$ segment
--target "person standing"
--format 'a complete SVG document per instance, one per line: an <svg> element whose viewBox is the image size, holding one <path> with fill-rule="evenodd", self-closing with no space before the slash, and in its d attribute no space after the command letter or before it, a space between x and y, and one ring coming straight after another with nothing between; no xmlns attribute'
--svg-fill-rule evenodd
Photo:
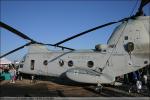
<svg viewBox="0 0 150 100"><path fill-rule="evenodd" d="M0 76L1 76L3 71L1 66L0 68Z"/></svg>
<svg viewBox="0 0 150 100"><path fill-rule="evenodd" d="M21 70L22 69L18 68L17 73L17 78L18 80L22 80L22 77Z"/></svg>
<svg viewBox="0 0 150 100"><path fill-rule="evenodd" d="M137 72L132 72L132 81L133 79L132 83L131 87L130 87L128 92L131 93L132 91L135 92L135 91L139 93L141 92L142 88L142 82L140 80L141 77L139 73Z"/></svg>
<svg viewBox="0 0 150 100"><path fill-rule="evenodd" d="M136 83L137 91L139 94L141 92L142 86L142 82L138 80Z"/></svg>
<svg viewBox="0 0 150 100"><path fill-rule="evenodd" d="M143 75L144 85L147 85L147 79L148 79L147 75Z"/></svg>
<svg viewBox="0 0 150 100"><path fill-rule="evenodd" d="M10 75L11 75L11 79L10 83L15 83L16 75L16 70L13 66L9 71Z"/></svg>

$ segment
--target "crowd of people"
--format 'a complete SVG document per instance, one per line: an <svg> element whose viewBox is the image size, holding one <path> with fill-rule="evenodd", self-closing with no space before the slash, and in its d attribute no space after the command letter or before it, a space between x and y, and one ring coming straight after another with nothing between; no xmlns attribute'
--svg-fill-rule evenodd
<svg viewBox="0 0 150 100"><path fill-rule="evenodd" d="M135 91L139 93L139 91L140 93L143 88L143 86L147 86L148 82L148 75L150 75L150 67L148 66L146 67L141 69L134 72L129 73L125 75L124 76L124 80L125 84L129 84L130 85L129 92L129 93L134 92L135 92Z"/></svg>
<svg viewBox="0 0 150 100"><path fill-rule="evenodd" d="M9 80L11 84L12 83L15 83L15 79L16 80L19 79L17 80L22 80L22 78L20 74L20 73L17 68L13 67L0 67L0 78L1 82L3 80Z"/></svg>

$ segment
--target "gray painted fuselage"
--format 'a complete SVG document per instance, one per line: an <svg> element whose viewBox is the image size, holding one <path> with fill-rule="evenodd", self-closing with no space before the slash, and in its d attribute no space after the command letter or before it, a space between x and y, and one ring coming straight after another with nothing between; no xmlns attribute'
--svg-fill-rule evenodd
<svg viewBox="0 0 150 100"><path fill-rule="evenodd" d="M129 73L137 70L146 66L150 64L150 60L149 58L150 52L149 48L150 40L149 42L150 33L149 24L150 20L150 16L141 16L133 20L134 19L132 19L127 22L126 21L124 22L115 29L112 35L108 41L107 48L104 49L106 50L96 51L95 49L91 50L86 50L64 51L49 51L45 46L37 44L32 45L29 47L29 51L24 60L23 67L21 70L23 73L34 74L50 76L54 76L58 77L65 73L68 78L74 81L86 83L110 83L115 81L115 77ZM125 50L125 46L128 42L132 42L134 45L134 49L130 54ZM34 70L31 70L31 60L34 60ZM89 67L88 64L89 61L92 61L93 63L92 67ZM70 60L72 63L71 67L68 64ZM64 61L62 65L60 65L60 61ZM47 64L44 64L44 61L47 61ZM126 39L124 38L127 37ZM104 70L99 70L102 69Z"/></svg>

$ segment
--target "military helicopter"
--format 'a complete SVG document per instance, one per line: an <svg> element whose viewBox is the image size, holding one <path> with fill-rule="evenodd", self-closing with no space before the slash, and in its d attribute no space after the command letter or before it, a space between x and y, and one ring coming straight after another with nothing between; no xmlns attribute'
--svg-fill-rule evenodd
<svg viewBox="0 0 150 100"><path fill-rule="evenodd" d="M21 62L22 62L21 72L29 74L41 75L50 76L60 77L60 76L64 75L71 80L77 82L95 84L110 84L114 82L116 77L138 70L150 64L150 58L149 60L150 50L150 28L149 30L150 22L150 16L144 16L142 10L145 5L149 3L149 0L142 0L139 8L136 14L132 16L116 21L107 23L90 29L82 32L71 37L65 39L55 44L47 44L36 41L23 33L0 21L0 27L10 31L15 34L26 40L31 41L26 44L11 51L1 56L0 58L4 57L28 46L28 53L26 54ZM70 48L62 46L60 45L66 42L78 37L101 28L111 25L117 23L121 23L114 31L109 39L107 44L99 44L95 46L95 49L89 50L77 50ZM60 51L52 51L47 49L45 45L57 47L63 49Z"/></svg>

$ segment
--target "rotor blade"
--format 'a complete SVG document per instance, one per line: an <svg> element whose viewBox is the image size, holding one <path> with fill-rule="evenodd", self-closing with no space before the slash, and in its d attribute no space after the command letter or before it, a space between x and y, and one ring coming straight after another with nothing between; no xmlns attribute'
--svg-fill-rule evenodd
<svg viewBox="0 0 150 100"><path fill-rule="evenodd" d="M24 39L26 39L36 43L39 43L34 40L28 37L28 36L21 32L17 30L6 24L2 22L0 22L0 26L10 31ZM56 46L52 44L46 44L48 45L58 47L63 49L74 50L74 49L66 47L60 46ZM42 44L44 43L40 43L38 44Z"/></svg>
<svg viewBox="0 0 150 100"><path fill-rule="evenodd" d="M19 50L24 48L24 47L29 45L33 43L34 42L30 42L26 44L15 49L1 56L0 57L1 58L13 53Z"/></svg>
<svg viewBox="0 0 150 100"><path fill-rule="evenodd" d="M35 41L26 35L19 31L4 23L0 21L0 27L4 27L3 28L8 30L17 35L24 39L31 40L29 41L35 42Z"/></svg>
<svg viewBox="0 0 150 100"><path fill-rule="evenodd" d="M72 51L76 49L74 49L62 46L55 46L54 44L50 44L38 43L44 45L45 45L58 47L64 49L72 50Z"/></svg>
<svg viewBox="0 0 150 100"><path fill-rule="evenodd" d="M75 38L79 37L80 36L96 30L120 22L127 20L132 17L129 17L129 18L125 18L118 21L115 21L115 22L110 22L85 31L68 38L66 39L61 41L55 44L54 44L56 46L60 45L61 44L70 40L74 39ZM133 16L132 16L133 17Z"/></svg>
<svg viewBox="0 0 150 100"><path fill-rule="evenodd" d="M63 49L66 49L74 51L75 49L70 48L62 46L56 46Z"/></svg>
<svg viewBox="0 0 150 100"><path fill-rule="evenodd" d="M139 12L141 12L144 6L150 2L150 0L141 0L141 3L139 8Z"/></svg>

